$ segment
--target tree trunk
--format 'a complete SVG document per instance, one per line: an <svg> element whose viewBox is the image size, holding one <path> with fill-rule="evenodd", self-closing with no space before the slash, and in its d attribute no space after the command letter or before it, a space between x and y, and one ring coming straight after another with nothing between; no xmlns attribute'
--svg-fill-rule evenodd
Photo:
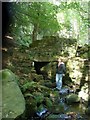
<svg viewBox="0 0 90 120"><path fill-rule="evenodd" d="M34 24L34 27L32 35L32 42L37 40L38 27L38 24Z"/></svg>

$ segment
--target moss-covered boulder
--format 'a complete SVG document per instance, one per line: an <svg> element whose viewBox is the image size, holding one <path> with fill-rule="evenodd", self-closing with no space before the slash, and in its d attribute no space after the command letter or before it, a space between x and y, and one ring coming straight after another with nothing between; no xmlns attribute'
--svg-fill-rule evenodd
<svg viewBox="0 0 90 120"><path fill-rule="evenodd" d="M5 118L10 118L8 119L12 118L13 119L24 113L25 109L25 101L20 89L17 83L18 80L16 75L11 71L7 69L3 69L5 70L0 71L0 76L2 73L2 94L3 92L2 98L2 102L3 100L2 105L2 112L3 110L2 117Z"/></svg>
<svg viewBox="0 0 90 120"><path fill-rule="evenodd" d="M80 102L80 99L77 94L72 93L72 94L67 95L66 100L67 103L70 104L76 103Z"/></svg>

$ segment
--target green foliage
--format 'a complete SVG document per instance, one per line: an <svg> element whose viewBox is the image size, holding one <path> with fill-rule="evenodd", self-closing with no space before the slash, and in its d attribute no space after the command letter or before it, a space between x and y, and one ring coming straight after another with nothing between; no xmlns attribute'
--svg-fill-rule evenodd
<svg viewBox="0 0 90 120"><path fill-rule="evenodd" d="M28 47L33 41L34 40L40 39L44 36L54 36L58 35L60 37L73 38L77 39L77 43L82 45L86 43L88 39L88 24L89 26L88 17L88 3L86 2L68 1L66 2L61 2L58 6L52 3L46 2L32 2L26 3L22 2L16 3L12 3L11 12L12 10L13 22L11 26L10 24L10 32L15 39L18 43L20 45L24 45Z"/></svg>
<svg viewBox="0 0 90 120"><path fill-rule="evenodd" d="M37 2L33 3L20 3L16 4L18 3L13 3L13 9L12 9L15 15L13 16L14 22L14 24L13 29L11 26L12 33L13 35L20 45L24 45L27 46L31 43L32 43L33 38L32 40L32 38L33 32L37 35L38 35L42 36L43 34L46 35L54 34L59 28L58 23L56 17L55 7L54 5L47 2L48 3L42 3L44 2L40 3ZM37 40L37 36L36 35L36 38Z"/></svg>
<svg viewBox="0 0 90 120"><path fill-rule="evenodd" d="M32 88L35 83L36 82L31 81L33 82L26 82L22 87L22 89L24 92L29 89Z"/></svg>
<svg viewBox="0 0 90 120"><path fill-rule="evenodd" d="M58 18L59 20L60 25L61 23L61 28L59 34L61 36L69 37L74 38L78 39L77 40L78 45L79 44L83 44L82 45L86 43L87 43L88 39L88 24L89 26L88 21L88 4L86 1L85 5L83 2L62 2L58 8L58 10L59 8L58 13L60 17Z"/></svg>
<svg viewBox="0 0 90 120"><path fill-rule="evenodd" d="M11 76L11 72L7 69L3 71L2 72L2 79L9 79L7 78Z"/></svg>
<svg viewBox="0 0 90 120"><path fill-rule="evenodd" d="M32 94L28 93L27 93L23 96L28 97L30 97L34 98L34 96Z"/></svg>
<svg viewBox="0 0 90 120"><path fill-rule="evenodd" d="M11 80L12 81L16 81L18 84L19 78L18 80L18 76L15 75L12 71L8 69L3 69L5 70L0 71L0 76L2 80L3 83L7 81L7 82Z"/></svg>
<svg viewBox="0 0 90 120"><path fill-rule="evenodd" d="M33 94L37 103L42 103L42 102L44 99L44 95L40 92L33 92Z"/></svg>
<svg viewBox="0 0 90 120"><path fill-rule="evenodd" d="M44 106L42 104L38 107L37 111L40 112L44 110Z"/></svg>
<svg viewBox="0 0 90 120"><path fill-rule="evenodd" d="M51 98L46 97L45 99L45 103L49 110L52 106L53 106L53 104L51 100L49 99Z"/></svg>

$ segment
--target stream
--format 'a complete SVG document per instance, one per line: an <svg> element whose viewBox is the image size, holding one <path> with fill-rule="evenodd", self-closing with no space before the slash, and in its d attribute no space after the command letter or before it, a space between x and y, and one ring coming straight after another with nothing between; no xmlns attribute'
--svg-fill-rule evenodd
<svg viewBox="0 0 90 120"><path fill-rule="evenodd" d="M85 106L82 99L80 99L80 102L78 102L74 103L74 102L70 104L67 103L67 101L66 96L68 95L75 94L74 91L75 90L70 90L66 88L62 88L61 91L58 91L60 95L60 96L57 101L58 101L58 105L61 104L63 106L64 110L64 112L60 112L60 113L52 111L53 112L49 112L46 108L41 111L38 113L37 112L37 116L34 116L36 117L31 119L33 120L90 120L89 116L85 115ZM57 89L52 89L55 90ZM62 110L62 107L61 108Z"/></svg>

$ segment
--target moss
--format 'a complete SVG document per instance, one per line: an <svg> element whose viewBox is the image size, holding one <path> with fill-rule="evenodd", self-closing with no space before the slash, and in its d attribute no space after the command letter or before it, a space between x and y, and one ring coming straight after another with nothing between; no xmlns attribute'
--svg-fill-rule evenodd
<svg viewBox="0 0 90 120"><path fill-rule="evenodd" d="M77 94L73 94L73 93L69 95L66 97L66 100L69 105L70 104L76 103L80 102L80 99Z"/></svg>
<svg viewBox="0 0 90 120"><path fill-rule="evenodd" d="M34 89L34 87L36 83L32 81L33 82L26 82L22 87L23 92L28 91L26 90L33 91Z"/></svg>
<svg viewBox="0 0 90 120"><path fill-rule="evenodd" d="M14 118L18 116L24 112L25 108L25 101L20 89L17 83L18 80L17 77L11 70L6 69L1 71L0 70L0 74L3 73L2 76L2 84L3 94L2 98L3 102L2 107L3 113L2 115L3 117L8 119L9 118Z"/></svg>
<svg viewBox="0 0 90 120"><path fill-rule="evenodd" d="M11 72L7 69L3 71L2 72L2 79L6 79L11 76Z"/></svg>
<svg viewBox="0 0 90 120"><path fill-rule="evenodd" d="M15 75L12 71L8 69L5 69L1 71L0 72L1 75L0 76L3 78L1 79L3 83L5 82L12 81L16 81L18 84L19 78L18 80L18 76Z"/></svg>

